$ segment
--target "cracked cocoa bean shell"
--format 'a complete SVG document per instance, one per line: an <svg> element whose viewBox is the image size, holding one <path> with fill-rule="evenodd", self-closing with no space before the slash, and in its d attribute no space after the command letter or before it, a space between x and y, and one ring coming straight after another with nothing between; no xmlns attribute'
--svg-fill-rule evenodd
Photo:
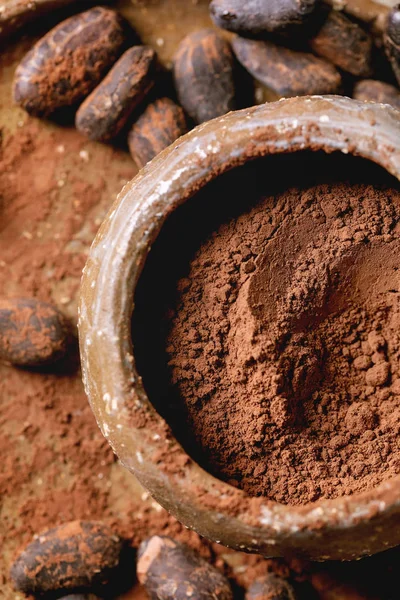
<svg viewBox="0 0 400 600"><path fill-rule="evenodd" d="M183 109L169 98L161 98L148 105L146 109L133 126L130 131L128 137L128 143L131 155L137 166L141 168L182 135L187 132L187 127L185 115Z"/></svg>
<svg viewBox="0 0 400 600"><path fill-rule="evenodd" d="M183 39L174 58L173 72L179 101L190 117L198 124L225 114L236 108L235 95L234 72L234 62L230 44L215 31L211 29L205 29L194 32Z"/></svg>
<svg viewBox="0 0 400 600"><path fill-rule="evenodd" d="M71 592L86 589L91 589L109 582L119 565L122 551L124 546L123 541L107 526L100 522L80 521L73 521L47 531L38 536L20 555L11 567L10 575L16 589L26 594L39 595L51 592Z"/></svg>
<svg viewBox="0 0 400 600"><path fill-rule="evenodd" d="M280 46L268 41L251 40L237 36L232 42L232 46L237 58L244 68L273 94L275 99L282 97L288 97L317 94L318 95L339 93L342 82L341 76L337 69L330 63L309 53L299 52Z"/></svg>
<svg viewBox="0 0 400 600"><path fill-rule="evenodd" d="M78 130L92 140L103 141L108 141L118 135L125 125L133 112L154 86L157 60L155 51L147 46L134 46L126 51L112 68L105 78L86 99L76 113L76 126Z"/></svg>
<svg viewBox="0 0 400 600"><path fill-rule="evenodd" d="M210 600L233 600L233 595L229 582L222 573L185 545L165 536L154 536L142 542L138 553L137 574L139 582L144 586L151 600Z"/></svg>
<svg viewBox="0 0 400 600"><path fill-rule="evenodd" d="M33 298L0 298L0 360L19 366L38 366L50 364L64 356L68 346L68 329L63 315L53 306Z"/></svg>
<svg viewBox="0 0 400 600"><path fill-rule="evenodd" d="M371 36L359 25L338 11L332 9L327 16L316 34L310 41L310 45L313 51L318 55L326 59L340 68L349 73L358 77L366 77L372 73L372 57L373 41Z"/></svg>
<svg viewBox="0 0 400 600"><path fill-rule="evenodd" d="M250 0L246 1L240 0L212 0L210 7L211 16L215 24L222 28L242 35L261 36L266 33L277 32L303 24L313 12L317 4L317 0Z"/></svg>
<svg viewBox="0 0 400 600"><path fill-rule="evenodd" d="M107 71L121 54L125 40L125 33L123 23L117 13L109 8L97 7L73 16L59 24L38 41L22 60L16 70L13 87L14 101L31 114L40 117L49 115L60 108L73 105L87 96L102 79Z"/></svg>

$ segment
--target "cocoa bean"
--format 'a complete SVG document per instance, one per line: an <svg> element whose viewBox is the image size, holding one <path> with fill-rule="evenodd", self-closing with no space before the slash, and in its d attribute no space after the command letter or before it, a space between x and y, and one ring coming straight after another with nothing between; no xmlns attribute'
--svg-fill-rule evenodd
<svg viewBox="0 0 400 600"><path fill-rule="evenodd" d="M273 574L267 574L266 576L256 581L251 585L246 594L246 600L296 600L295 592L293 588L285 579Z"/></svg>
<svg viewBox="0 0 400 600"><path fill-rule="evenodd" d="M145 588L151 600L203 600L233 600L233 595L229 582L220 572L184 544L179 543L168 537L160 536L154 536L142 542L138 553L137 574L139 581Z"/></svg>
<svg viewBox="0 0 400 600"><path fill-rule="evenodd" d="M39 366L53 363L64 355L67 349L68 335L66 323L61 313L52 306L33 298L18 298L12 299L0 298L0 360L19 366Z"/></svg>
<svg viewBox="0 0 400 600"><path fill-rule="evenodd" d="M210 11L212 19L217 26L242 35L259 36L263 34L285 30L303 24L314 10L318 0L249 0L245 2L241 0L213 0L210 4Z"/></svg>
<svg viewBox="0 0 400 600"><path fill-rule="evenodd" d="M250 73L262 84L267 87L274 98L298 96L312 94L331 94L338 93L341 87L341 76L335 67L326 61L308 53L294 51L271 42L250 40L237 36L233 41L232 46L237 58L246 70Z"/></svg>
<svg viewBox="0 0 400 600"><path fill-rule="evenodd" d="M27 547L17 559L12 566L10 574L16 589L27 594L38 595L51 592L70 592L78 590L91 588L108 583L116 571L119 565L123 548L123 541L107 526L99 522L81 521L73 521L43 533Z"/></svg>
<svg viewBox="0 0 400 600"><path fill-rule="evenodd" d="M128 143L131 155L137 166L141 168L148 162L182 135L187 132L187 125L183 109L168 98L162 98L149 105L133 126L128 135Z"/></svg>
<svg viewBox="0 0 400 600"><path fill-rule="evenodd" d="M353 98L364 101L370 101L378 103L389 104L400 110L400 90L394 86L384 82L373 80L363 80L356 83L353 92Z"/></svg>
<svg viewBox="0 0 400 600"><path fill-rule="evenodd" d="M95 7L83 13L73 16L59 24L38 41L23 59L16 70L13 88L14 101L31 114L38 116L46 116L63 107L73 105L87 96L102 79L107 71L117 59L122 51L125 40L125 33L121 19L115 11L101 7Z"/></svg>
<svg viewBox="0 0 400 600"><path fill-rule="evenodd" d="M134 110L143 100L154 85L154 79L156 68L156 53L149 46L134 46L125 52L104 79L86 99L78 110L76 117L76 126L78 130L92 140L107 141L113 138L123 129Z"/></svg>
<svg viewBox="0 0 400 600"><path fill-rule="evenodd" d="M400 86L400 4L397 4L390 12L388 16L384 38L386 52L397 80Z"/></svg>
<svg viewBox="0 0 400 600"><path fill-rule="evenodd" d="M373 44L372 37L360 26L338 11L334 10L329 12L322 25L316 34L310 41L310 46L314 52L344 70L356 76L366 77L372 73L372 54Z"/></svg>
<svg viewBox="0 0 400 600"><path fill-rule="evenodd" d="M227 113L235 108L235 91L233 65L233 57L229 43L221 37L218 33L211 29L205 29L195 32L184 38L179 47L173 65L175 83L180 103L193 120L197 123L209 120Z"/></svg>

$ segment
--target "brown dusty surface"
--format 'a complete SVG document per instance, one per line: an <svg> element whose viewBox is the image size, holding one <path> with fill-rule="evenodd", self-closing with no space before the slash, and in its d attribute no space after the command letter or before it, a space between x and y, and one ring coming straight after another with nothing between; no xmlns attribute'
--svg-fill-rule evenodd
<svg viewBox="0 0 400 600"><path fill-rule="evenodd" d="M285 504L300 504L364 491L399 473L400 446L398 437L400 421L398 253L399 249L400 190L366 164L345 158L333 164L333 158L313 157L302 163L298 155L276 165L276 171L288 173L283 186L262 174L273 169L267 161L248 166L223 178L192 202L194 213L186 213L184 223L196 223L196 231L207 229L200 246L186 248L178 232L163 247L172 248L174 239L179 240L178 254L186 256L187 268L173 288L179 290L168 307L166 351L171 382L176 393L166 392L161 402L163 408L176 397L171 415L177 415L176 431L181 438L182 415L188 414L184 429L196 440L201 458L213 473L254 496L262 495ZM210 213L220 198L230 198L216 232L215 220L209 233ZM343 182L332 181L331 170L342 173ZM166 259L170 278L177 259Z"/></svg>
<svg viewBox="0 0 400 600"><path fill-rule="evenodd" d="M289 574L289 567L281 562L267 562L255 556L250 557L201 542L196 534L187 531L153 502L135 480L117 463L97 427L83 392L75 354L68 364L60 365L58 371L32 372L0 366L0 446L2 457L0 469L0 542L2 550L0 565L0 597L8 600L22 598L12 590L8 577L9 566L18 548L31 540L34 533L72 519L104 518L136 543L151 533L168 534L187 541L222 568L224 559L230 564L229 572L242 585L248 585L255 575L273 566ZM75 322L79 279L90 243L106 211L125 181L134 176L135 170L127 153L112 147L89 143L70 127L36 121L10 105L11 81L17 62L32 44L33 39L27 35L16 44L10 42L0 56L0 127L2 134L0 164L0 285L5 295L22 294L33 295L44 301L52 301L71 321ZM353 565L331 565L329 572L309 566L305 568L292 560L290 573L298 580L311 579L319 593L311 591L307 582L302 584L303 598L348 599L397 598L396 574L400 561L399 551L392 551L366 562ZM209 24L206 12L207 1L170 0L146 2L121 1L118 5L137 27L146 42L157 47L162 58L168 60L178 40L190 31ZM144 600L143 590L136 588L124 596L124 600Z"/></svg>

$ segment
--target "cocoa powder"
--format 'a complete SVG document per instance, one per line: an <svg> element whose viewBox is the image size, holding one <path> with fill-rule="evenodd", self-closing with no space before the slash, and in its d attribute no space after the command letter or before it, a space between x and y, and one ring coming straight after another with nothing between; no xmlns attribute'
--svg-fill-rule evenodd
<svg viewBox="0 0 400 600"><path fill-rule="evenodd" d="M16 599L16 592L10 580L9 570L20 552L39 534L48 529L76 519L103 521L135 547L151 534L167 535L188 544L242 587L247 587L256 576L261 576L271 569L287 577L296 576L282 560L266 560L261 557L236 553L201 538L195 532L188 530L152 500L138 484L133 476L118 463L97 425L84 392L74 347L69 349L69 359L39 372L15 368L0 364L0 449L4 457L0 469L0 539L3 555L0 565L1 592L6 600ZM81 272L91 240L111 201L123 183L136 174L129 155L108 146L89 143L73 129L40 128L38 121L28 118L13 134L5 129L0 148L0 199L1 224L0 247L0 281L3 292L9 296L31 295L54 304L74 323ZM144 591L137 585L122 600L144 600ZM236 599L242 600L243 592L237 587ZM113 165L106 179L102 178L109 165Z"/></svg>
<svg viewBox="0 0 400 600"><path fill-rule="evenodd" d="M164 383L167 392L144 380L157 407L192 454L214 474L253 495L263 495L283 503L298 504L363 491L400 472L400 449L398 437L400 429L400 314L398 276L400 197L399 187L371 165L349 159L301 159L289 157L275 169L286 174L284 184L271 181L274 166L252 165L224 178L200 194L203 217L203 237L190 242L176 279L177 297L170 293L164 321L165 345ZM189 234L174 232L182 255L186 237L195 235L191 228ZM199 212L185 216L185 221L199 223ZM345 174L339 183L331 175L339 171ZM160 329L155 306L152 315ZM218 200L226 209L215 208ZM206 210L219 214L218 219Z"/></svg>
<svg viewBox="0 0 400 600"><path fill-rule="evenodd" d="M68 347L68 359L39 371L14 368L0 363L0 447L3 458L0 468L0 540L2 551L0 566L0 587L5 600L15 599L16 594L8 571L18 555L39 533L75 519L98 520L107 523L134 547L151 534L168 535L189 545L243 587L247 587L253 579L271 568L289 577L289 568L282 560L272 561L233 552L201 538L194 532L188 530L152 500L131 474L118 463L97 425L83 389L76 348ZM2 126L0 142L0 282L3 294L8 297L32 296L55 305L73 325L76 321L77 304L81 274L92 239L107 210L124 183L133 177L136 171L128 154L113 147L88 142L74 128L44 124L18 112L18 125ZM127 600L144 600L143 590L138 585L122 599ZM0 57L3 73L10 73L8 54ZM26 49L18 46L11 55L15 62ZM234 598L243 599L243 592L238 588Z"/></svg>

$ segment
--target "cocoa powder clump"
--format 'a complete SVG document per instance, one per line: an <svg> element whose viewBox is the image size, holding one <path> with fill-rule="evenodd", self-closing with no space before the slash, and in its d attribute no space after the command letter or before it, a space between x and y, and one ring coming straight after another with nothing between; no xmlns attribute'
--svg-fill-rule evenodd
<svg viewBox="0 0 400 600"><path fill-rule="evenodd" d="M318 164L295 185L273 189L260 170L242 172L243 183L236 193L241 194L247 186L247 201L241 200L241 213L235 216L228 208L217 229L209 230L187 259L186 271L182 271L164 321L167 364L165 369L170 391L161 398L154 394L155 404L198 460L217 476L255 496L262 495L283 503L296 504L361 492L400 472L400 316L398 259L400 247L400 192L393 181L390 186L379 179L366 183L366 162L357 176L347 168L347 180L338 182L325 174L317 182ZM239 177L230 184L214 186L214 201L233 196ZM188 422L182 426L182 414Z"/></svg>

